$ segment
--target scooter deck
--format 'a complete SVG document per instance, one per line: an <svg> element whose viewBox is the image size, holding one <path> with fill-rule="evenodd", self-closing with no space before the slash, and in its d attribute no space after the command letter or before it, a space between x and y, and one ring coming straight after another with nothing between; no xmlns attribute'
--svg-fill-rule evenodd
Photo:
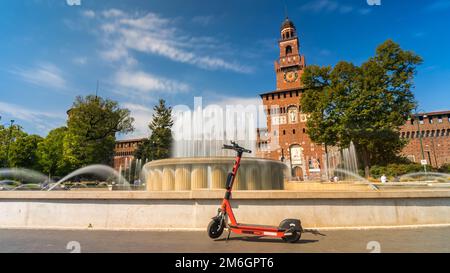
<svg viewBox="0 0 450 273"><path fill-rule="evenodd" d="M266 225L248 224L243 223L239 223L236 225L230 225L229 224L230 228L237 229L250 229L266 231L281 232L286 231L283 229L278 228L280 227Z"/></svg>

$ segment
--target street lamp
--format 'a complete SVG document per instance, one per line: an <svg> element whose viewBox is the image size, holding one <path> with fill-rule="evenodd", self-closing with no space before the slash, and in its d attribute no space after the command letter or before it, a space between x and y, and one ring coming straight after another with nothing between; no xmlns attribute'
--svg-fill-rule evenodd
<svg viewBox="0 0 450 273"><path fill-rule="evenodd" d="M425 160L424 150L423 147L422 136L422 132L420 130L420 123L418 110L416 108L415 115L417 118L417 127L419 134L420 146L421 148L422 160ZM423 164L424 168L424 172L426 173L427 171L426 164ZM424 118L428 115L424 114L423 118ZM424 110L423 112L425 112Z"/></svg>
<svg viewBox="0 0 450 273"><path fill-rule="evenodd" d="M9 152L10 146L12 135L12 131L14 120L11 120L10 122L9 135L7 147L7 157L6 161L7 163L7 167L11 166L10 165L9 160Z"/></svg>

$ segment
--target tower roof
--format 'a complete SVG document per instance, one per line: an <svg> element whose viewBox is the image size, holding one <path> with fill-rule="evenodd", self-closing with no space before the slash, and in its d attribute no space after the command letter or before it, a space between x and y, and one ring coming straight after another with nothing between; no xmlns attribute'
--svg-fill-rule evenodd
<svg viewBox="0 0 450 273"><path fill-rule="evenodd" d="M286 18L283 22L281 27L281 31L282 30L286 28L294 28L295 30L295 26L293 22L287 17Z"/></svg>

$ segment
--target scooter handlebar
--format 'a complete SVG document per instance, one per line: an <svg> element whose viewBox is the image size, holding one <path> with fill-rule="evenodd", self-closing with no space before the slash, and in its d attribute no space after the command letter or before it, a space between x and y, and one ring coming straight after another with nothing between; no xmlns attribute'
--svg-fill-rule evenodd
<svg viewBox="0 0 450 273"><path fill-rule="evenodd" d="M241 152L251 153L251 150L247 149L246 149L240 146L236 143L232 141L231 140L232 145L230 145L224 144L222 148L225 149L229 149L234 150L238 152L240 151Z"/></svg>

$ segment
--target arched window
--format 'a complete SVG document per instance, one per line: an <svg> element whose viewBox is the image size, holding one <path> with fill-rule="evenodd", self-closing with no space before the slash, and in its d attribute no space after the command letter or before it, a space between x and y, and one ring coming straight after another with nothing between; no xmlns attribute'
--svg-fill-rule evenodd
<svg viewBox="0 0 450 273"><path fill-rule="evenodd" d="M288 45L285 50L286 55L287 55L292 53L292 47L289 45Z"/></svg>

